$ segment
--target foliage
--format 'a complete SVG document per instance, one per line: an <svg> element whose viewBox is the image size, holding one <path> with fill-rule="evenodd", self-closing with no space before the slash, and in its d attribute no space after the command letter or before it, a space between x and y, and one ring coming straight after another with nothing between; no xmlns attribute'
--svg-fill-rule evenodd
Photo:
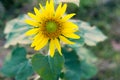
<svg viewBox="0 0 120 80"><path fill-rule="evenodd" d="M83 54L87 54L87 53L83 51L81 55L80 51L85 50L86 51L84 48L80 48L80 50L79 49L75 50L70 48L72 50L69 50L69 47L65 47L64 49L63 47L63 52L65 59L65 65L63 71L64 69L63 73L64 71L64 76L63 80L74 80L74 79L78 80L85 79L89 79L89 78L97 73L97 68L96 70L95 64L94 66L92 60L91 62L87 60L91 60L95 58L95 57L92 56L92 54L89 54L89 56L90 58L87 57L88 55L87 56Z"/></svg>
<svg viewBox="0 0 120 80"><path fill-rule="evenodd" d="M29 41L28 37L25 36L25 32L30 29L29 25L27 25L24 23L24 19L28 18L28 16L24 15L22 15L17 18L10 21L6 23L6 26L4 32L6 34L6 38L7 40L5 46L6 48L10 46L11 45L15 45L19 43L20 44L29 44L30 43L30 39Z"/></svg>
<svg viewBox="0 0 120 80"><path fill-rule="evenodd" d="M74 80L74 77L76 77L76 80L84 79L88 79L93 76L97 73L97 70L93 62L96 62L95 58L96 57L91 55L90 52L79 46L83 46L84 43L91 46L96 45L98 42L103 41L106 39L106 35L105 37L102 32L97 28L95 27L91 27L88 23L81 21L77 20L71 20L79 26L79 30L81 30L76 33L81 36L81 39L77 40L75 40L78 44L73 45L73 46L63 47L62 52L64 55L65 61L65 65L64 62L63 56L60 56L56 51L54 58L49 57L51 56L47 56L40 54L35 54L32 58L32 66L35 71L36 72L40 75L43 80L54 80L59 79L61 71L62 71L64 77L61 79L68 80ZM7 23L7 25L5 31L7 38L6 36L7 41L5 45L10 46L10 45L14 45L14 46L19 43L20 44L24 44L22 43L28 44L30 43L28 38L24 36L24 34L26 30L30 29L29 28L29 25L26 25L23 21L23 19L27 17L26 15L23 15ZM30 67L27 59L25 58L23 59L20 56L25 56L26 54L23 55L21 53L26 53L24 49L23 47L22 50L19 50L19 47L17 53L15 49L12 54L15 54L15 56L13 55L11 59L3 66L2 71L5 75L10 76L16 76L16 79L19 79L20 75L21 77L23 73L25 77L29 76L28 72L26 70L32 71L32 68L28 68ZM68 51L70 47L72 48L72 51ZM10 70L10 71L6 69L10 69L8 67L14 68ZM19 70L18 67L22 64L22 66ZM15 65L17 64L21 64L15 67L13 65ZM20 53L21 55L18 57L15 57L19 55ZM20 51L24 51L25 52L18 52ZM23 60L22 62L24 63L21 63L21 60ZM19 36L23 36L25 37L21 37ZM27 42L27 43L24 42L28 41ZM64 63L64 68L63 66ZM12 65L10 64L14 64ZM17 77L16 75L17 73ZM14 34L11 34L12 33ZM100 36L97 36L98 35ZM20 60L19 59L20 57ZM17 62L14 62L15 61Z"/></svg>
<svg viewBox="0 0 120 80"><path fill-rule="evenodd" d="M40 77L41 79L46 80L59 80L57 79L61 78L61 80L84 80L89 79L95 75L96 75L97 71L98 71L96 67L97 58L91 51L87 49L84 45L85 44L88 46L96 46L96 44L103 41L107 38L96 26L92 26L87 22L85 22L81 20L76 20L75 18L79 19L80 17L84 20L83 18L86 16L87 12L86 13L87 10L84 11L85 7L91 6L93 6L89 8L95 7L93 5L96 0L90 1L85 0L81 0L81 10L86 14L81 16L81 12L79 13L80 8L77 2L77 5L73 3L68 3L70 4L74 4L72 5L72 10L67 10L69 14L71 11L77 13L77 14L74 18L74 20L70 20L79 26L79 31L76 33L82 37L78 40L73 40L78 44L72 45L63 45L62 51L63 55L64 56L60 56L57 51L52 59L49 55L44 55L47 53L42 54L39 52L38 52L31 57L33 58L26 59L27 53L24 47L18 47L12 51L10 58L5 62L5 63L1 70L2 73L6 76L11 77L15 77L16 80L24 80L28 79L28 77L32 76L32 74L36 72ZM24 44L26 47L26 44L30 44L31 43L29 39L31 37L27 37L23 34L30 28L29 25L28 25L24 23L24 19L28 18L28 16L24 15L20 15L20 16L12 20L7 22L4 33L6 34L6 40L5 47L9 47L10 45L15 46L18 44ZM68 6L69 9L71 6L69 5ZM47 51L42 51L45 52Z"/></svg>
<svg viewBox="0 0 120 80"><path fill-rule="evenodd" d="M37 54L33 56L32 60L32 64L33 68L43 79L44 80L54 80L59 79L59 76L62 68L64 64L64 60L63 56L59 55L59 53L56 53L54 57L53 58L49 56L45 56L41 54Z"/></svg>
<svg viewBox="0 0 120 80"><path fill-rule="evenodd" d="M31 65L29 61L26 57L27 53L25 49L26 48L21 47L17 47L17 48L13 50L10 57L9 56L9 60L8 58L5 63L4 64L4 65L1 70L1 72L5 75L9 77L15 77L16 80L25 80L30 76L33 74L33 70Z"/></svg>
<svg viewBox="0 0 120 80"><path fill-rule="evenodd" d="M77 24L78 26L79 24L79 30L78 34L82 36L80 37L84 38L84 42L88 45L90 46L94 46L99 42L104 41L107 37L95 26L89 26L91 25L83 21L77 20L72 21ZM81 35L82 33L84 35ZM99 36L98 37L98 35L99 35ZM80 44L80 43L79 42L79 44Z"/></svg>

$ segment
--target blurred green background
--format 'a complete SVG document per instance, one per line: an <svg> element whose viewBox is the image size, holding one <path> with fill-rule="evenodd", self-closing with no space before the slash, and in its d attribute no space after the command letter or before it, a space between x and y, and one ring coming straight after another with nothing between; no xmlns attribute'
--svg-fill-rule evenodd
<svg viewBox="0 0 120 80"><path fill-rule="evenodd" d="M97 63L98 73L92 78L88 80L120 80L120 41L120 0L81 0L79 6L74 3L68 3L67 13L76 13L75 19L79 19L91 23L89 24L94 25L98 27L108 38L106 41L100 43L93 47L90 47L86 45L85 46L91 50L98 59L98 65ZM0 0L0 67L2 66L4 58L6 55L10 50L11 49L4 49L3 47L5 43L5 34L3 33L5 26L6 22L16 17L21 14L25 14L29 11L33 11L33 6L39 7L38 6L37 2L42 2L45 0ZM0 75L0 80L13 80L8 78L7 78Z"/></svg>

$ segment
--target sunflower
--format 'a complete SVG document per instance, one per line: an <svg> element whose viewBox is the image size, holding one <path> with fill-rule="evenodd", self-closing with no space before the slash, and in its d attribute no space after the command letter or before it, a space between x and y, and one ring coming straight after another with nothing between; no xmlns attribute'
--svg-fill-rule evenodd
<svg viewBox="0 0 120 80"><path fill-rule="evenodd" d="M74 13L65 15L64 14L66 10L67 6L67 4L64 4L64 6L61 2L55 10L54 5L54 0L50 0L50 1L47 0L46 3L45 7L44 7L40 4L39 3L40 9L37 9L35 6L34 9L35 14L29 13L28 12L28 16L32 19L29 19L25 20L26 23L32 26L33 26L30 30L26 32L26 34L27 36L34 35L32 45L31 43L31 47L34 47L35 50L39 50L43 48L45 45L49 44L49 53L52 58L54 55L55 49L57 49L60 54L61 55L62 55L61 50L61 48L60 41L64 42L68 44L73 44L75 43L71 41L67 38L78 39L81 37L79 36L74 33L78 30L78 26L73 23L69 21L68 20L75 15Z"/></svg>

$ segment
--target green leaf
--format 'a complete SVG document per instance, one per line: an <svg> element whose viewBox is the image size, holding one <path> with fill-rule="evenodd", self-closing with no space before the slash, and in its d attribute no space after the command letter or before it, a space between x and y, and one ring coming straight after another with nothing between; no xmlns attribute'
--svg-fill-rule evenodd
<svg viewBox="0 0 120 80"><path fill-rule="evenodd" d="M25 23L25 19L28 19L28 16L26 15L22 15L6 23L5 29L4 32L6 35L6 44L3 46L7 48L11 45L15 45L19 43L20 44L28 44L32 42L28 39L29 38L25 36L25 32L29 30L30 28L30 26Z"/></svg>
<svg viewBox="0 0 120 80"><path fill-rule="evenodd" d="M32 59L32 64L33 68L41 77L42 78L44 79L42 80L57 80L58 79L62 68L64 63L64 59L63 56L59 55L59 53L55 53L55 56L54 57L46 56L45 56L41 54L35 54Z"/></svg>
<svg viewBox="0 0 120 80"><path fill-rule="evenodd" d="M18 80L27 80L27 78L33 74L33 70L31 64L27 61L25 62L24 62L22 66L21 66L17 72L15 79Z"/></svg>
<svg viewBox="0 0 120 80"><path fill-rule="evenodd" d="M93 55L91 51L86 48L82 47L78 47L80 48L75 48L75 50L77 54L80 58L82 60L84 60L90 64L93 64L97 62L97 57L94 56L96 55Z"/></svg>
<svg viewBox="0 0 120 80"><path fill-rule="evenodd" d="M76 53L79 57L81 61L81 71L84 72L80 75L82 75L82 79L88 79L95 75L97 73L97 69L95 65L97 61L97 57L94 57L96 56L92 54L91 51L86 48L82 47L78 48L75 49Z"/></svg>
<svg viewBox="0 0 120 80"><path fill-rule="evenodd" d="M67 4L67 11L65 11L69 14L72 13L76 13L77 12L79 8L76 4L69 2Z"/></svg>
<svg viewBox="0 0 120 80"><path fill-rule="evenodd" d="M31 67L29 62L26 57L27 52L26 51L23 47L16 47L18 48L14 49L12 53L10 58L5 62L1 70L1 71L5 76L12 77L16 77L16 80L26 80L27 78L28 77L32 75L33 73L33 71ZM25 76L22 76L23 75ZM23 77L20 77L21 76Z"/></svg>
<svg viewBox="0 0 120 80"><path fill-rule="evenodd" d="M72 20L72 22L76 23L79 27L79 32L76 33L81 36L83 38L84 38L84 42L88 45L90 46L94 46L99 42L101 42L107 39L107 37L95 26L91 26L86 22L78 20ZM81 34L82 34L83 35L81 35Z"/></svg>
<svg viewBox="0 0 120 80"><path fill-rule="evenodd" d="M80 3L81 8L82 7L87 6L92 6L99 0L81 0Z"/></svg>
<svg viewBox="0 0 120 80"><path fill-rule="evenodd" d="M80 80L81 76L80 75L80 62L79 58L74 50L72 50L72 51L66 48L63 48L62 51L63 55L64 53L65 61L65 67L64 71L65 69L64 73L65 71L64 75L64 79L62 80Z"/></svg>
<svg viewBox="0 0 120 80"><path fill-rule="evenodd" d="M95 65L90 64L85 61L81 61L81 72L80 70L81 74L81 79L86 79L84 80L89 79L92 77L97 73L97 69Z"/></svg>
<svg viewBox="0 0 120 80"><path fill-rule="evenodd" d="M81 58L81 56L77 54L79 53L75 52L77 51L70 48L66 47L68 48L63 48L62 50L64 51L62 53L64 54L65 60L64 75L63 80L77 80L88 79L95 75L97 72L96 66L88 62L87 61L87 60Z"/></svg>

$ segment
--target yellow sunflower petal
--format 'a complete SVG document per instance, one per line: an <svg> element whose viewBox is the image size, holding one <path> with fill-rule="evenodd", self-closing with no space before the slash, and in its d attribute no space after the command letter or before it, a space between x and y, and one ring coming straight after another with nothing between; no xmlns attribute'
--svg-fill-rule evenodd
<svg viewBox="0 0 120 80"><path fill-rule="evenodd" d="M61 5L62 7L62 3L60 3L56 11L55 16L56 18L60 18L65 12L67 7L67 4L64 4L62 8Z"/></svg>
<svg viewBox="0 0 120 80"><path fill-rule="evenodd" d="M33 14L29 12L28 15L30 17L36 20L36 16Z"/></svg>
<svg viewBox="0 0 120 80"><path fill-rule="evenodd" d="M75 29L69 28L64 28L62 31L62 33L73 33L79 30Z"/></svg>
<svg viewBox="0 0 120 80"><path fill-rule="evenodd" d="M46 2L46 9L48 9L49 5L48 0Z"/></svg>
<svg viewBox="0 0 120 80"><path fill-rule="evenodd" d="M73 13L71 14L69 14L62 18L63 21L67 21L68 20L76 14Z"/></svg>
<svg viewBox="0 0 120 80"><path fill-rule="evenodd" d="M62 14L59 15L62 16L65 12L67 8L67 4L64 4L60 11L58 12Z"/></svg>
<svg viewBox="0 0 120 80"><path fill-rule="evenodd" d="M41 39L42 35L43 36L42 32L38 31L40 32L35 36L34 37L33 39L35 40L36 39Z"/></svg>
<svg viewBox="0 0 120 80"><path fill-rule="evenodd" d="M30 25L35 27L39 27L37 26L41 25L37 22L33 20L26 19L25 22Z"/></svg>
<svg viewBox="0 0 120 80"><path fill-rule="evenodd" d="M39 4L40 8L42 11L43 13L45 11L44 6L43 8L42 4Z"/></svg>
<svg viewBox="0 0 120 80"><path fill-rule="evenodd" d="M43 22L43 19L48 17L49 9L47 8L50 8L48 1L49 0L46 0L46 6L44 8L41 3L40 5L39 3L40 8L42 11L41 12L41 16ZM46 17L46 15L47 15L47 16Z"/></svg>
<svg viewBox="0 0 120 80"><path fill-rule="evenodd" d="M42 33L38 33L33 39L33 44L32 42L31 47L33 47L37 45L38 45L39 42L41 42L44 36L43 37Z"/></svg>
<svg viewBox="0 0 120 80"><path fill-rule="evenodd" d="M46 8L45 15L46 15L50 18L53 17L54 13L54 4L53 0L50 0L50 4L47 0L46 4Z"/></svg>
<svg viewBox="0 0 120 80"><path fill-rule="evenodd" d="M78 30L78 26L71 22L65 22L63 25L64 29L69 29L67 28L74 29Z"/></svg>
<svg viewBox="0 0 120 80"><path fill-rule="evenodd" d="M56 11L55 15L58 15L62 5L62 3L60 3L57 8Z"/></svg>
<svg viewBox="0 0 120 80"><path fill-rule="evenodd" d="M54 12L54 4L53 0L50 0L50 10L53 15Z"/></svg>
<svg viewBox="0 0 120 80"><path fill-rule="evenodd" d="M60 54L61 55L62 55L61 48L60 44L57 38L55 38L54 43Z"/></svg>
<svg viewBox="0 0 120 80"><path fill-rule="evenodd" d="M50 41L50 56L53 57L54 56L55 48L54 42L52 38Z"/></svg>
<svg viewBox="0 0 120 80"><path fill-rule="evenodd" d="M69 44L73 44L75 43L69 40L63 36L59 36L60 40L61 40L66 43Z"/></svg>
<svg viewBox="0 0 120 80"><path fill-rule="evenodd" d="M42 48L47 44L49 39L44 37L41 42L38 42L40 43L36 45L34 49L36 50L40 50Z"/></svg>
<svg viewBox="0 0 120 80"><path fill-rule="evenodd" d="M48 12L50 5L49 7L49 3L48 0L46 1L46 5L45 10Z"/></svg>
<svg viewBox="0 0 120 80"><path fill-rule="evenodd" d="M25 33L27 36L32 35L38 33L39 28L38 30L38 28L34 28L30 30Z"/></svg>
<svg viewBox="0 0 120 80"><path fill-rule="evenodd" d="M35 7L34 6L34 11L36 15L40 15L40 11Z"/></svg>
<svg viewBox="0 0 120 80"><path fill-rule="evenodd" d="M62 33L63 35L69 38L79 39L81 37L73 33Z"/></svg>
<svg viewBox="0 0 120 80"><path fill-rule="evenodd" d="M37 21L38 22L40 22L40 19L35 15L29 12L28 15L29 16L33 19Z"/></svg>

